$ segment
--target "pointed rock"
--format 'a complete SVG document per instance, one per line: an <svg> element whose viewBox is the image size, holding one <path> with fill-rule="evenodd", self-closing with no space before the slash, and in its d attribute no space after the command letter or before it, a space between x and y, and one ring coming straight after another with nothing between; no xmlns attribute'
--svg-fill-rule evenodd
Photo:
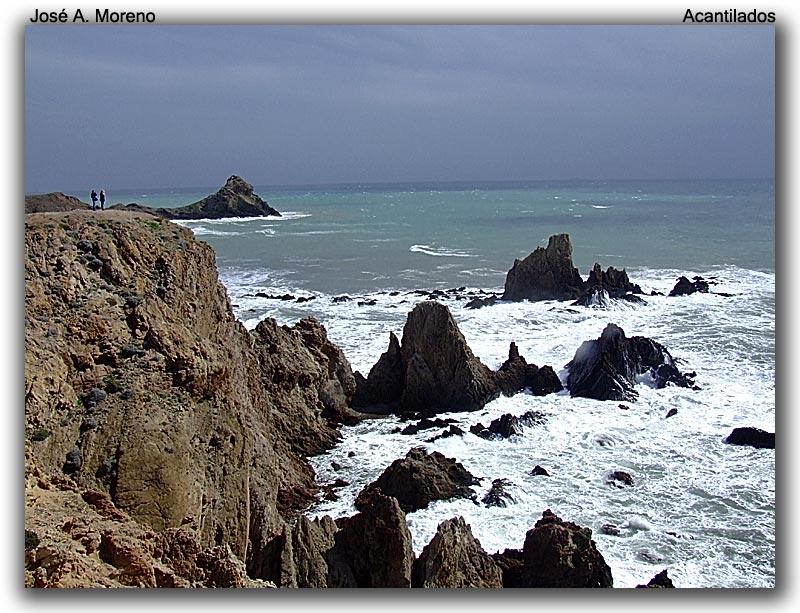
<svg viewBox="0 0 800 613"><path fill-rule="evenodd" d="M547 508L533 529L527 532L523 550L522 587L613 587L613 580L610 569L591 538L592 530L570 522L563 521Z"/></svg>
<svg viewBox="0 0 800 613"><path fill-rule="evenodd" d="M568 234L550 236L547 248L539 247L524 259L515 261L506 278L503 300L517 301L526 300L559 300L576 299L584 282L572 261L572 245Z"/></svg>
<svg viewBox="0 0 800 613"><path fill-rule="evenodd" d="M412 575L412 587L437 588L502 588L502 570L483 549L478 539L473 536L470 526L461 516L440 523L436 533L430 543L425 546L420 556L414 563Z"/></svg>

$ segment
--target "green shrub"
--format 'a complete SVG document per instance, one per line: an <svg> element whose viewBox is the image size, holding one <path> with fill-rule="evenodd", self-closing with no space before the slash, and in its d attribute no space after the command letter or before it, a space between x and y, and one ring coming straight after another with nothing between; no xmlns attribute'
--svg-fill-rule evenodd
<svg viewBox="0 0 800 613"><path fill-rule="evenodd" d="M39 428L32 433L31 439L36 442L42 441L48 438L52 433L52 432L44 428Z"/></svg>

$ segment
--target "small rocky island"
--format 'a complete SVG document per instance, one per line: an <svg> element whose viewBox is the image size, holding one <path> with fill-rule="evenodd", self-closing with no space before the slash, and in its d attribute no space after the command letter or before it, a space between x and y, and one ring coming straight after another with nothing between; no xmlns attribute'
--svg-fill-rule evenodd
<svg viewBox="0 0 800 613"><path fill-rule="evenodd" d="M109 209L118 209L154 215L165 219L178 220L201 219L216 219L246 217L281 216L280 212L275 209L253 191L253 186L237 175L232 175L217 192L189 205L177 208L154 208L135 203L112 205ZM63 212L71 210L86 210L91 207L74 196L67 196L60 192L25 196L25 213L48 212Z"/></svg>

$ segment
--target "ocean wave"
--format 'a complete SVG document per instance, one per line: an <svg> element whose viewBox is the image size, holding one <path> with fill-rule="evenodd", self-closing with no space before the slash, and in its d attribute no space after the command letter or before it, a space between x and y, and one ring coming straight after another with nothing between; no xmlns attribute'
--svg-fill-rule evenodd
<svg viewBox="0 0 800 613"><path fill-rule="evenodd" d="M440 247L425 245L421 245L415 244L410 247L408 251L438 257L474 257L476 255L444 247Z"/></svg>
<svg viewBox="0 0 800 613"><path fill-rule="evenodd" d="M246 224L252 222L283 222L306 218L312 216L310 213L289 211L281 213L281 217L275 216L233 217L216 219L210 218L173 220L176 224L191 228L193 225L207 224L218 224L222 225L231 224Z"/></svg>

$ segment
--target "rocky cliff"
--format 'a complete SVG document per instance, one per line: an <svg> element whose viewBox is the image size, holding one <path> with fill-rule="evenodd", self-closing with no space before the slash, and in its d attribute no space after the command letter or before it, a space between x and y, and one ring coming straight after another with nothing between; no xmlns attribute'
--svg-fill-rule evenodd
<svg viewBox="0 0 800 613"><path fill-rule="evenodd" d="M194 238L191 232L161 219L120 211L106 211L103 215L77 212L26 215L25 243L25 365L26 529L32 533L28 582L43 585L106 585L120 569L105 562L91 538L77 548L96 570L81 580L79 564L66 560L46 569L36 560L51 559L61 549L56 541L47 542L43 516L61 507L65 516L51 516L48 525L90 515L87 491L108 497L109 506L144 528L160 533L169 530L188 530L199 552L219 547L247 563L252 576L258 577L270 544L293 517L313 499L316 487L304 455L322 450L337 438L335 417L345 410L355 386L349 365L318 323L308 319L289 329L266 320L251 334L234 318L225 290L217 278L214 251ZM92 534L115 528L98 524L83 531ZM67 485L52 488L52 479Z"/></svg>

